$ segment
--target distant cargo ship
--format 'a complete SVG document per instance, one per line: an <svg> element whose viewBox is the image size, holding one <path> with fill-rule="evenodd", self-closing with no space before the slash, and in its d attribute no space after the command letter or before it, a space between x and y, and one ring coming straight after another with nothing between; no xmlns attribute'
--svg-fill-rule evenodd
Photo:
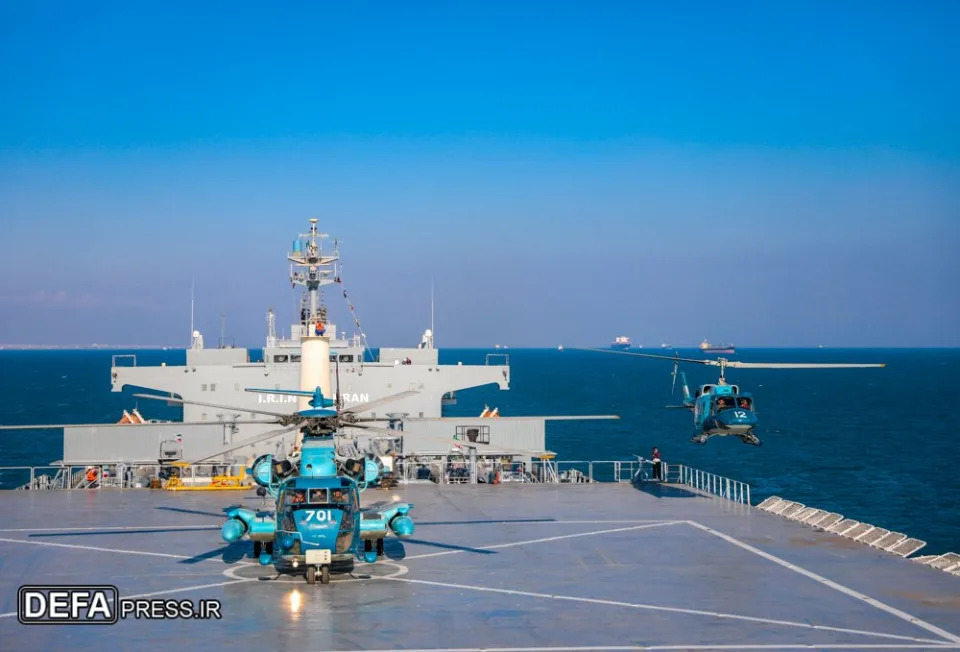
<svg viewBox="0 0 960 652"><path fill-rule="evenodd" d="M617 336L611 344L611 349L621 351L625 351L631 349L631 341L629 337L625 336Z"/></svg>
<svg viewBox="0 0 960 652"><path fill-rule="evenodd" d="M735 347L731 344L712 345L705 339L700 343L699 348L703 353L714 354L735 354Z"/></svg>

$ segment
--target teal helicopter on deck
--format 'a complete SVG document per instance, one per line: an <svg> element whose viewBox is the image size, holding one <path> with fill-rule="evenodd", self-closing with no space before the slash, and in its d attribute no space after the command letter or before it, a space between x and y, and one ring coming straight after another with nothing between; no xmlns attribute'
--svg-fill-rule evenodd
<svg viewBox="0 0 960 652"><path fill-rule="evenodd" d="M694 359L641 353L595 349L600 352L670 360L674 362L672 375L675 390L677 375L681 377L682 404L665 406L671 408L692 410L695 430L691 439L692 443L703 444L713 436L738 436L744 443L760 446L762 442L755 433L758 422L753 395L747 392L741 392L739 386L728 384L725 377L725 368L781 369L869 368L874 367L885 367L885 363L766 363L734 361L721 357L714 360ZM716 383L700 385L691 395L685 373L678 370L681 362L720 367L720 376Z"/></svg>
<svg viewBox="0 0 960 652"><path fill-rule="evenodd" d="M237 505L223 508L227 519L221 528L221 538L229 544L247 538L252 542L254 555L262 566L273 565L280 573L303 574L308 584L329 582L331 573L352 572L356 559L374 564L384 553L384 538L391 534L397 537L410 537L416 528L410 515L413 505L405 502L382 503L361 507L360 493L381 479L384 466L372 455L352 459L338 454L335 442L343 425L397 437L397 431L372 426L357 417L357 412L416 393L407 391L344 410L336 409L334 400L326 397L319 386L313 392L297 390L246 389L251 392L310 397L309 408L290 414L244 409L249 412L275 417L282 427L227 446L195 462L203 462L282 435L299 427L301 438L298 450L287 459L279 459L269 454L259 456L247 470L257 485L260 496L270 496L275 508L272 512L251 509ZM187 403L187 401L138 393L138 397Z"/></svg>

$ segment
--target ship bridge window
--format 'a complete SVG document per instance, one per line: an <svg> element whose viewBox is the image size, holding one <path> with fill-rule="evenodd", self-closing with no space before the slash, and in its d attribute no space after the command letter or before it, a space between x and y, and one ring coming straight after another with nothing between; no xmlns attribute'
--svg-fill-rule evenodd
<svg viewBox="0 0 960 652"><path fill-rule="evenodd" d="M288 362L288 355L275 355L272 360L276 363L284 363Z"/></svg>
<svg viewBox="0 0 960 652"><path fill-rule="evenodd" d="M341 354L339 357L339 361L342 362L353 362L355 357L351 354Z"/></svg>
<svg viewBox="0 0 960 652"><path fill-rule="evenodd" d="M297 354L291 354L289 360L290 358L290 362L300 362L301 360L301 355Z"/></svg>

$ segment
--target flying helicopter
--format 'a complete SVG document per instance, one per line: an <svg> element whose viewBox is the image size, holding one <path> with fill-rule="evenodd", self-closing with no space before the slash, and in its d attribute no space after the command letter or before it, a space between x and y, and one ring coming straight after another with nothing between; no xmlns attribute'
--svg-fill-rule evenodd
<svg viewBox="0 0 960 652"><path fill-rule="evenodd" d="M691 442L704 445L713 436L739 436L744 443L759 446L763 443L754 432L758 424L754 398L750 392L741 392L739 386L727 384L725 376L725 368L758 369L825 369L848 368L884 368L886 363L769 363L736 361L721 357L714 360L683 358L678 355L672 356L594 349L600 352L670 360L674 362L672 375L675 389L677 375L681 377L682 405L667 405L666 408L687 409L692 410L695 430ZM685 373L678 370L681 362L720 367L720 376L716 383L702 385L691 394Z"/></svg>

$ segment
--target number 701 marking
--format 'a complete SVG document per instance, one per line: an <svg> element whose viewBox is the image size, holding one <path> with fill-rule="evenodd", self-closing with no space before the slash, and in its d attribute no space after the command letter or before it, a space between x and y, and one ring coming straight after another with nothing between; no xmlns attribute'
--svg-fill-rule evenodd
<svg viewBox="0 0 960 652"><path fill-rule="evenodd" d="M304 522L310 522L312 519L318 523L332 522L334 520L332 515L331 510L303 510L305 514Z"/></svg>

